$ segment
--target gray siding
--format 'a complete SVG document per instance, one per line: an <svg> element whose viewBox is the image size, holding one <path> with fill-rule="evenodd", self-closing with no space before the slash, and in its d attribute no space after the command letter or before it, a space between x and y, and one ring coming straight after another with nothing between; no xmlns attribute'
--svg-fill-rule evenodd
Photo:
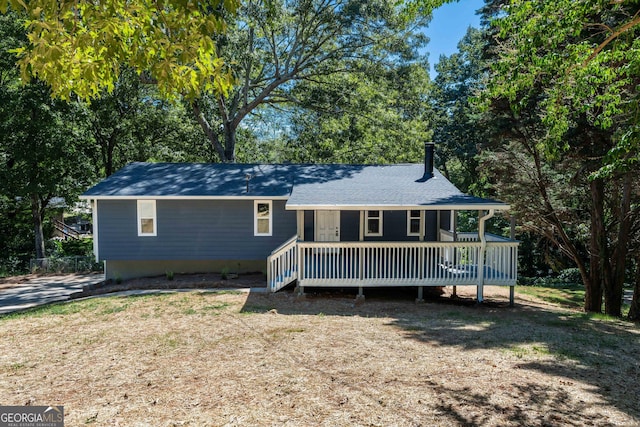
<svg viewBox="0 0 640 427"><path fill-rule="evenodd" d="M98 200L98 233L99 255L102 260L252 260L265 259L274 249L296 233L296 212L284 210L285 201L273 201L273 236L254 236L254 200L156 200L157 222L157 236L138 237L137 232L137 209L136 200Z"/></svg>
<svg viewBox="0 0 640 427"><path fill-rule="evenodd" d="M437 211L430 210L432 211L425 211L425 236L424 241L438 241L438 232L439 234L437 219Z"/></svg>
<svg viewBox="0 0 640 427"><path fill-rule="evenodd" d="M407 211L383 211L383 236L365 236L364 241L419 241L419 236L407 236ZM341 236L341 240L346 242L359 240L360 225L360 211L342 211L340 216ZM438 234L437 211L427 210L425 213L425 241L436 241ZM305 241L314 241L314 211L304 211L304 225ZM448 224L450 220L450 215L449 211L441 211L441 224Z"/></svg>
<svg viewBox="0 0 640 427"><path fill-rule="evenodd" d="M413 237L407 236L406 223L406 211L382 211L383 217L382 228L383 236L366 236L366 232L364 238L365 241L400 241L417 240L417 236L415 239Z"/></svg>
<svg viewBox="0 0 640 427"><path fill-rule="evenodd" d="M359 225L360 211L342 211L340 218L340 237L341 241L349 242L350 241L358 241L360 232Z"/></svg>
<svg viewBox="0 0 640 427"><path fill-rule="evenodd" d="M441 228L445 230L451 230L451 219L452 215L450 210L442 210L440 214L440 228Z"/></svg>

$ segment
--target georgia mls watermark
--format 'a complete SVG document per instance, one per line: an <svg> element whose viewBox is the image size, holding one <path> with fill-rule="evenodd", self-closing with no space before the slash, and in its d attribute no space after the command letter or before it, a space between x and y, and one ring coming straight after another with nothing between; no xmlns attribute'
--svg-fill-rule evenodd
<svg viewBox="0 0 640 427"><path fill-rule="evenodd" d="M64 406L0 406L0 427L64 427Z"/></svg>

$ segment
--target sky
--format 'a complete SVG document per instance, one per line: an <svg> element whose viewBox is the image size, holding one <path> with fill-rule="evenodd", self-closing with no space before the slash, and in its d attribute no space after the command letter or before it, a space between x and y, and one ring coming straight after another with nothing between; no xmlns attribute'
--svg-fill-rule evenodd
<svg viewBox="0 0 640 427"><path fill-rule="evenodd" d="M433 12L433 18L424 33L431 39L425 51L429 52L430 74L432 80L437 74L435 71L434 66L442 54L448 56L457 51L457 45L466 32L469 26L478 28L480 24L480 20L479 16L475 15L475 11L482 7L485 1L481 0L460 0L457 2L449 3L442 6Z"/></svg>

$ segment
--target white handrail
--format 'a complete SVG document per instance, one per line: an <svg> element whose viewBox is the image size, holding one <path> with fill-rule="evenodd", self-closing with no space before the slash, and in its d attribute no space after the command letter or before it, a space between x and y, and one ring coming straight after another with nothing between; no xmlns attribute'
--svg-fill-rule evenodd
<svg viewBox="0 0 640 427"><path fill-rule="evenodd" d="M267 281L270 291L275 292L293 281L297 279L297 242L297 235L291 238L275 249L267 259Z"/></svg>
<svg viewBox="0 0 640 427"><path fill-rule="evenodd" d="M487 285L515 285L517 277L517 254L518 242L509 241L499 242L488 241L484 243L486 250L486 258L480 262L483 242L298 242L299 252L299 269L297 275L300 286L435 286L458 285L477 285L482 278Z"/></svg>

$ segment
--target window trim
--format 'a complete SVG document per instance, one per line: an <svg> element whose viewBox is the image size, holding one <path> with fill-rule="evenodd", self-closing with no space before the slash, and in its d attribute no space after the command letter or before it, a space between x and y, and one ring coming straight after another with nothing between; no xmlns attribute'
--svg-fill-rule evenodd
<svg viewBox="0 0 640 427"><path fill-rule="evenodd" d="M272 236L273 232L273 200L254 200L254 236ZM268 221L269 227L269 231L266 233L258 233L258 219L259 221L258 212L258 206L261 204L267 204L269 211Z"/></svg>
<svg viewBox="0 0 640 427"><path fill-rule="evenodd" d="M368 237L379 237L383 236L383 210L365 210L365 220L364 235ZM369 232L368 224L370 219L373 220L377 220L379 223L378 233ZM370 217L370 212L378 212L378 217Z"/></svg>
<svg viewBox="0 0 640 427"><path fill-rule="evenodd" d="M137 200L137 226L138 236L141 237L157 236L157 215L156 200L151 200L145 199L143 200ZM149 233L144 233L142 230L142 219L153 219L153 232ZM153 212L153 216L149 217L145 217L141 216L141 204L151 204Z"/></svg>
<svg viewBox="0 0 640 427"><path fill-rule="evenodd" d="M420 236L422 232L423 228L423 216L422 212L424 211L414 209L412 210L408 210L407 213L407 236ZM419 231L417 232L412 232L411 229L411 221L416 219L419 220ZM418 216L413 216L411 215L413 211L417 211L418 212Z"/></svg>

